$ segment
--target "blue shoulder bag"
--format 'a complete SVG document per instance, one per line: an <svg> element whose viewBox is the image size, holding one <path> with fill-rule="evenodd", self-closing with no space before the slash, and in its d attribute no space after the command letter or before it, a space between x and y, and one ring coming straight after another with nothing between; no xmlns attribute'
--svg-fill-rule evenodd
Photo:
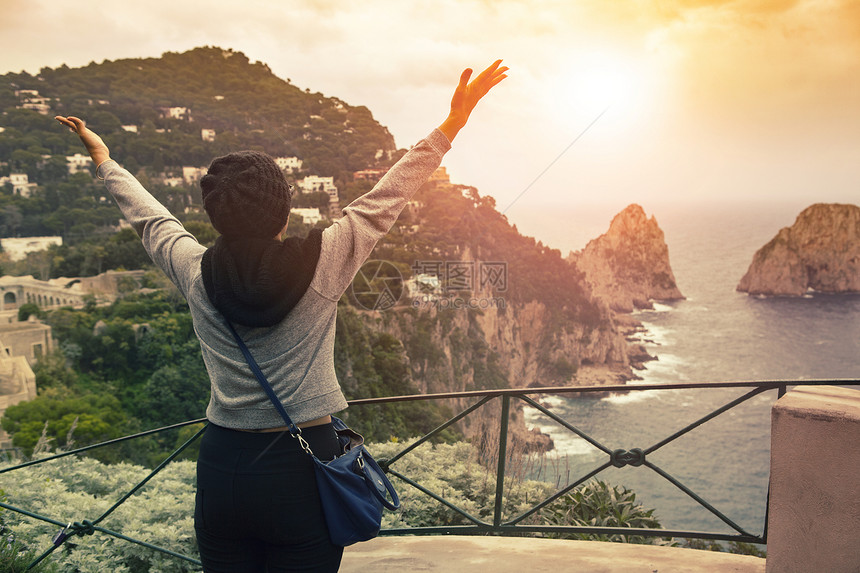
<svg viewBox="0 0 860 573"><path fill-rule="evenodd" d="M229 328L256 378L286 423L292 437L296 438L304 451L313 459L320 499L332 542L337 545L346 546L376 537L380 531L383 508L396 511L400 506L399 496L385 474L364 446L364 438L349 428L339 418L332 416L333 425L341 445L342 454L328 462L321 461L313 453L307 441L302 437L300 428L294 424L245 344L232 325L228 322ZM390 495L391 501L385 495Z"/></svg>

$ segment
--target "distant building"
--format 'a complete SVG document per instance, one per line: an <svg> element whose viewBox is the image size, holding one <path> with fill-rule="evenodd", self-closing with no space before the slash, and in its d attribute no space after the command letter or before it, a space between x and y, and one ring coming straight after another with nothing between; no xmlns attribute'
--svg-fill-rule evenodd
<svg viewBox="0 0 860 573"><path fill-rule="evenodd" d="M127 132L138 133L138 126L136 125L122 125L121 127L123 130Z"/></svg>
<svg viewBox="0 0 860 573"><path fill-rule="evenodd" d="M450 178L445 167L439 166L431 175L428 180L431 182L450 183Z"/></svg>
<svg viewBox="0 0 860 573"><path fill-rule="evenodd" d="M214 142L216 138L216 131L213 129L201 129L201 137L203 141L210 142Z"/></svg>
<svg viewBox="0 0 860 573"><path fill-rule="evenodd" d="M322 216L320 212L319 208L294 208L290 210L291 215L300 216L303 223L313 225L322 220Z"/></svg>
<svg viewBox="0 0 860 573"><path fill-rule="evenodd" d="M418 274L413 277L403 282L411 299L421 299L426 301L435 299L442 291L439 276L430 274Z"/></svg>
<svg viewBox="0 0 860 573"><path fill-rule="evenodd" d="M183 179L186 184L190 185L198 181L208 172L208 167L201 167L183 166Z"/></svg>
<svg viewBox="0 0 860 573"><path fill-rule="evenodd" d="M29 365L33 365L44 355L51 352L53 348L52 330L50 326L40 322L31 316L31 320L17 321L17 312L12 315L4 313L5 320L0 320L0 339L5 345L0 351L7 356L16 356L24 358Z"/></svg>
<svg viewBox="0 0 860 573"><path fill-rule="evenodd" d="M30 197L32 193L38 186L36 183L29 182L29 176L25 173L10 173L9 177L0 177L0 186L4 186L8 183L12 185L13 189L13 194L19 195L23 197Z"/></svg>
<svg viewBox="0 0 860 573"><path fill-rule="evenodd" d="M278 157L273 159L281 170L288 173L292 173L301 170L303 161L296 157Z"/></svg>
<svg viewBox="0 0 860 573"><path fill-rule="evenodd" d="M35 304L41 308L56 308L64 306L80 307L84 305L86 297L93 296L97 302L109 303L116 299L122 290L139 290L145 271L137 270L134 271L109 271L93 277L73 278L64 277L43 281L30 276L0 276L0 311L15 311L25 303Z"/></svg>
<svg viewBox="0 0 860 573"><path fill-rule="evenodd" d="M387 173L388 169L364 169L366 170L357 171L353 173L354 181L364 180L374 182L378 181Z"/></svg>
<svg viewBox="0 0 860 573"><path fill-rule="evenodd" d="M171 187L181 187L184 183L184 177L164 177L163 180L164 184Z"/></svg>
<svg viewBox="0 0 860 573"><path fill-rule="evenodd" d="M66 156L68 170L69 174L73 174L84 171L88 172L93 163L91 157L80 153L77 153L72 156Z"/></svg>
<svg viewBox="0 0 860 573"><path fill-rule="evenodd" d="M38 90L16 90L15 92L16 96L22 99L22 103L17 107L21 109L27 109L35 111L43 115L47 115L50 111L50 98L40 96Z"/></svg>
<svg viewBox="0 0 860 573"><path fill-rule="evenodd" d="M2 276L0 280L0 304L3 311L16 310L25 303L33 303L42 308L48 308L66 306L82 306L87 292L80 286L81 279L60 278L42 281L30 276Z"/></svg>
<svg viewBox="0 0 860 573"><path fill-rule="evenodd" d="M22 260L26 257L27 253L45 250L52 245L62 245L62 237L58 236L44 236L40 237L0 238L0 246L2 246L3 252L7 254L12 261Z"/></svg>
<svg viewBox="0 0 860 573"><path fill-rule="evenodd" d="M168 107L158 108L162 118L178 119L181 120L192 121L190 108L176 106L174 107Z"/></svg>
<svg viewBox="0 0 860 573"><path fill-rule="evenodd" d="M26 356L16 355L0 340L0 417L1 419L7 408L22 402L35 399L37 392L35 376ZM0 449L12 448L11 438L0 428Z"/></svg>
<svg viewBox="0 0 860 573"><path fill-rule="evenodd" d="M329 193L333 190L337 194L337 189L334 184L333 177L323 177L310 174L296 184L303 193L325 192Z"/></svg>

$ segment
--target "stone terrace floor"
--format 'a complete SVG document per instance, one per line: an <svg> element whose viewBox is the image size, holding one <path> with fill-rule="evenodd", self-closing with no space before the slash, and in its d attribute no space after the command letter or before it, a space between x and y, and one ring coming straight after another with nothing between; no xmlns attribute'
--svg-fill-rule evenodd
<svg viewBox="0 0 860 573"><path fill-rule="evenodd" d="M407 537L382 537L346 548L340 573L386 573L429 572L452 573L478 571L492 573L560 573L565 572L588 573L765 573L765 560L761 558L700 550L615 543L527 538L460 536L411 536Z"/></svg>

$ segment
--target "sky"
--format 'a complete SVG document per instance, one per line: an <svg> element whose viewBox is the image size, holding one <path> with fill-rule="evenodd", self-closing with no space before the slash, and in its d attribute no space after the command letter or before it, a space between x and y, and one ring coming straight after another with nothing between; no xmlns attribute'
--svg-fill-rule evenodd
<svg viewBox="0 0 860 573"><path fill-rule="evenodd" d="M479 70L500 57L510 69L509 77L481 102L444 161L453 182L476 187L513 221L530 210L599 207L613 214L632 202L644 205L729 202L792 203L801 207L817 202L860 203L860 0L364 0L355 3L332 0L236 0L115 2L36 0L0 0L0 73L25 71L135 57L154 57L206 45L239 50L297 86L370 108L375 118L392 132L399 147L409 147L443 120L460 72L468 66Z"/></svg>

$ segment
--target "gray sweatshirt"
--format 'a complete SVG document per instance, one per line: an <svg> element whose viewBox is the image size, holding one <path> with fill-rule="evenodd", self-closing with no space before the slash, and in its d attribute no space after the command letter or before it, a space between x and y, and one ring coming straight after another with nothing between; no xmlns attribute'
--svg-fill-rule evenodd
<svg viewBox="0 0 860 573"><path fill-rule="evenodd" d="M272 327L252 328L235 325L238 331L295 423L301 423L343 410L347 404L336 378L334 363L334 347L337 303L379 239L389 231L407 202L440 164L443 156L450 148L450 142L439 130L435 130L399 160L370 192L355 200L343 210L343 216L323 232L319 262L308 290L284 320ZM222 316L209 302L201 275L201 259L206 249L127 171L112 160L99 165L98 172L126 218L141 238L146 251L187 299L204 360L211 382L211 395L206 414L209 421L223 427L238 429L261 429L282 426L283 422L247 365Z"/></svg>

